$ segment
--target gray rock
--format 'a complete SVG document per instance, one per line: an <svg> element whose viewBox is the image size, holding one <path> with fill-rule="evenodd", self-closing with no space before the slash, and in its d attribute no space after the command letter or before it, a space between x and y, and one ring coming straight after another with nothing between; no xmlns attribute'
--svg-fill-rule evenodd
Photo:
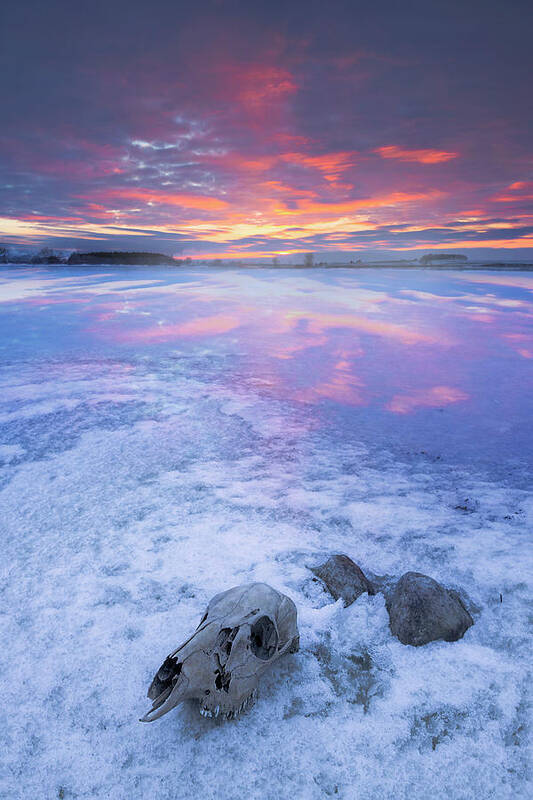
<svg viewBox="0 0 533 800"><path fill-rule="evenodd" d="M387 600L391 631L404 644L419 646L441 639L449 642L459 640L473 623L473 619L465 608L458 594L452 590L447 589L433 579L420 573L408 572L399 579L392 593Z"/></svg>
<svg viewBox="0 0 533 800"><path fill-rule="evenodd" d="M324 564L311 568L312 572L322 581L335 600L342 598L346 607L353 603L360 595L367 591L369 595L375 594L374 588L357 564L346 555L338 554L329 558Z"/></svg>

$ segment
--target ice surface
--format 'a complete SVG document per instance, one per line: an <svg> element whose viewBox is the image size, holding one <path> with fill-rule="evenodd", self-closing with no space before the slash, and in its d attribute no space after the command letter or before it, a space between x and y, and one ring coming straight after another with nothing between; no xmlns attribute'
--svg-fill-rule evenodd
<svg viewBox="0 0 533 800"><path fill-rule="evenodd" d="M2 550L0 641L0 796L8 798L313 798L525 798L531 796L531 618L533 495L531 491L531 360L520 352L531 347L533 278L497 272L467 284L462 273L243 272L128 270L103 273L36 269L0 272L0 523ZM195 628L210 598L226 587L253 580L266 581L290 596L298 606L302 650L283 659L263 678L256 707L234 722L203 719L194 707L182 706L154 725L139 725L152 675L166 655ZM347 610L330 599L308 569L334 552L346 552L368 573L393 576L416 569L460 590L476 622L461 641L406 648L390 635L383 595L363 596ZM463 395L441 392L435 407L434 387L448 387ZM404 397L401 414L389 406L397 396Z"/></svg>

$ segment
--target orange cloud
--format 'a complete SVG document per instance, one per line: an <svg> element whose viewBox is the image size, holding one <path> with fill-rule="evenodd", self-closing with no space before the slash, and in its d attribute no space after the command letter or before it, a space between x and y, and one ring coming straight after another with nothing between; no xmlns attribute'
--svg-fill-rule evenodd
<svg viewBox="0 0 533 800"><path fill-rule="evenodd" d="M336 181L341 173L355 164L356 151L345 151L343 152L336 152L315 156L306 155L298 152L294 152L283 154L280 158L287 163L294 164L316 169L322 173L325 179L332 183Z"/></svg>
<svg viewBox="0 0 533 800"><path fill-rule="evenodd" d="M518 181L511 184L507 187L507 191L512 192L511 194L503 194L492 197L493 202L514 202L533 199L533 181L528 182L522 181Z"/></svg>
<svg viewBox="0 0 533 800"><path fill-rule="evenodd" d="M202 210L219 210L229 207L227 202L214 197L190 194L175 194L139 188L140 189L126 188L111 190L105 193L105 198L121 198L125 199L138 200L156 205L169 205Z"/></svg>
<svg viewBox="0 0 533 800"><path fill-rule="evenodd" d="M458 153L431 149L407 149L392 145L378 148L373 151L385 159L395 159L407 162L416 162L424 164L434 164L443 163L458 157Z"/></svg>
<svg viewBox="0 0 533 800"><path fill-rule="evenodd" d="M347 214L361 209L386 207L415 201L432 199L442 197L443 193L437 190L430 190L423 192L415 192L411 193L403 192L393 192L386 194L354 200L350 200L338 203L322 203L303 200L298 203L298 207L301 213L309 213L324 214L328 212L332 214ZM288 210L287 213L294 213L294 210Z"/></svg>
<svg viewBox="0 0 533 800"><path fill-rule="evenodd" d="M469 395L457 388L445 386L436 386L429 389L425 389L404 395L395 395L386 406L386 409L394 413L403 414L409 413L415 409L422 407L439 407L462 401L469 400Z"/></svg>
<svg viewBox="0 0 533 800"><path fill-rule="evenodd" d="M437 243L435 242L416 243L400 246L396 245L394 250L429 250L427 249L436 250L440 249L451 250L458 248L462 249L499 248L504 249L533 248L533 236L529 235L518 238L512 239L498 239L486 240L482 239L474 240L457 240Z"/></svg>
<svg viewBox="0 0 533 800"><path fill-rule="evenodd" d="M336 235L335 243L342 240L339 234L363 230L376 230L380 224L368 220L365 214L357 214L359 210L382 208L386 209L421 200L430 200L443 196L438 190L416 193L398 192L360 199L334 203L320 202L311 198L294 196L294 203L288 204L281 199L277 200L259 195L255 199L255 209L253 214L245 211L230 211L215 221L207 223L203 220L188 220L187 228L190 233L204 239L224 244L251 236L273 237L289 241L301 239L307 235ZM298 247L286 247L277 250L301 252L309 251L309 245ZM267 248L263 254L268 255L271 249Z"/></svg>
<svg viewBox="0 0 533 800"><path fill-rule="evenodd" d="M230 249L223 251L203 252L200 258L197 255L196 260L213 259L236 259L243 260L244 256L247 259L259 259L272 257L296 255L308 252L308 248L268 250L269 249L259 250L249 250L246 245L235 245L235 249Z"/></svg>
<svg viewBox="0 0 533 800"><path fill-rule="evenodd" d="M107 234L110 229L107 224L78 223L65 222L62 218L51 218L50 222L46 221L35 222L0 216L0 234L15 239L19 236L22 243L26 240L39 239L43 240L51 235L60 236L76 234L82 236L84 240L100 240L102 234ZM142 230L132 231L124 229L129 235L138 236L145 235ZM120 229L114 226L116 230Z"/></svg>
<svg viewBox="0 0 533 800"><path fill-rule="evenodd" d="M246 172L257 172L266 171L279 164L287 164L299 166L319 171L328 182L335 183L343 172L354 165L357 155L356 151L347 151L333 152L315 156L296 151L250 158L234 153L228 153L211 157L218 163L223 163L230 167L236 168Z"/></svg>

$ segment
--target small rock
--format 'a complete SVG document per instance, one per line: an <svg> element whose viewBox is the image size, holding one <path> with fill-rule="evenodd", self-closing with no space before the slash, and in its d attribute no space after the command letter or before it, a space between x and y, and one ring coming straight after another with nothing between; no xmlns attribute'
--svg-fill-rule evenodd
<svg viewBox="0 0 533 800"><path fill-rule="evenodd" d="M324 564L311 568L312 572L322 581L335 600L342 598L346 607L353 603L360 595L367 591L369 595L375 594L374 588L357 564L346 555L338 554L329 558Z"/></svg>
<svg viewBox="0 0 533 800"><path fill-rule="evenodd" d="M458 594L452 590L448 590L432 578L416 572L408 572L401 576L387 602L391 631L404 644L419 646L441 639L449 642L459 640L473 623L473 619L465 608Z"/></svg>

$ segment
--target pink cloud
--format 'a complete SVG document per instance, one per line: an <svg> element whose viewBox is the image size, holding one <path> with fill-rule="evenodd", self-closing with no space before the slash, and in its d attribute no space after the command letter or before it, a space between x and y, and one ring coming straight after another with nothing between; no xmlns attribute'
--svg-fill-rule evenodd
<svg viewBox="0 0 533 800"><path fill-rule="evenodd" d="M189 208L208 211L224 209L228 206L227 202L216 197L186 193L175 193L141 188L135 189L125 188L104 191L100 196L106 199L120 198L122 199L138 201L165 206L179 206L185 208Z"/></svg>
<svg viewBox="0 0 533 800"><path fill-rule="evenodd" d="M364 405L367 401L362 391L364 384L360 378L355 374L349 361L342 358L333 365L330 375L323 381L309 388L299 391L294 398L300 401L313 403L324 398L348 405L357 406Z"/></svg>
<svg viewBox="0 0 533 800"><path fill-rule="evenodd" d="M212 315L214 316L196 318L187 322L179 324L163 325L127 332L123 338L128 341L139 341L143 342L158 341L167 341L184 337L218 336L240 326L241 322L237 317L228 315Z"/></svg>
<svg viewBox="0 0 533 800"><path fill-rule="evenodd" d="M309 331L316 334L321 334L329 329L336 328L347 328L382 337L398 340L404 344L408 345L420 343L435 343L433 338L419 331L413 330L398 324L357 315L345 314L338 314L316 313L310 318L303 312L290 312L286 317L295 322L301 319L308 319Z"/></svg>
<svg viewBox="0 0 533 800"><path fill-rule="evenodd" d="M399 414L406 414L418 408L425 407L439 407L449 405L454 403L468 400L470 396L461 390L453 387L443 386L436 386L429 389L424 389L416 391L410 394L400 395L402 394L395 395L386 406L387 410Z"/></svg>
<svg viewBox="0 0 533 800"><path fill-rule="evenodd" d="M490 274L484 275L479 275L463 273L457 276L461 280L478 284L489 284L501 286L506 286L526 289L533 292L533 277L526 275L511 275L507 274L501 275Z"/></svg>
<svg viewBox="0 0 533 800"><path fill-rule="evenodd" d="M458 157L458 153L431 149L408 149L392 145L378 148L373 151L385 159L395 159L407 162L416 162L424 164L434 164L443 163Z"/></svg>

